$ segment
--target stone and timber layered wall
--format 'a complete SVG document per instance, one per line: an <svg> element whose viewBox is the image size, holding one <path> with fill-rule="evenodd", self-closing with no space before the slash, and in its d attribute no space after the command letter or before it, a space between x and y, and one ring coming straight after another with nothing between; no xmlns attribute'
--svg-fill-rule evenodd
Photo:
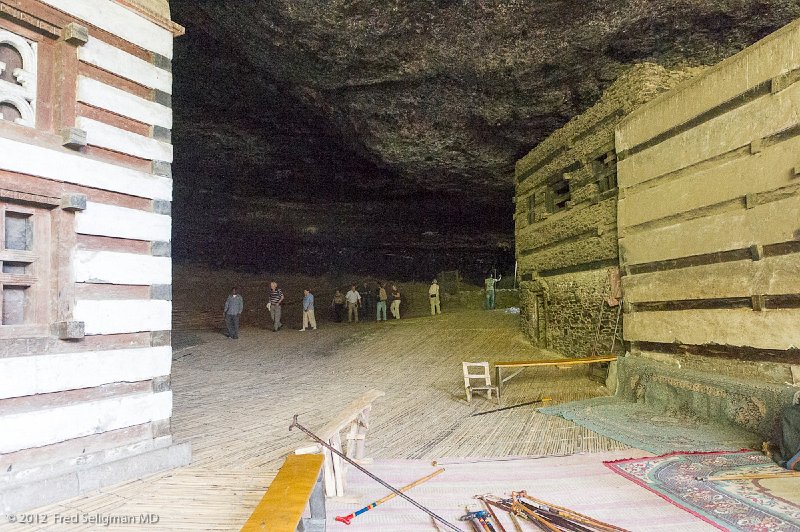
<svg viewBox="0 0 800 532"><path fill-rule="evenodd" d="M707 383L724 401L717 414L758 432L766 433L791 394L789 389L766 394L764 386L792 381L791 367L800 357L800 152L800 23L798 20L632 113L618 125L616 140L619 193L618 221L620 256L625 297L624 334L635 356L628 361L631 383L621 383L632 395L647 393L646 375L664 375L654 367L696 371L706 375L727 375L734 388ZM697 381L673 375L669 385L674 399L677 388L683 389L685 404L696 403ZM663 387L663 379L648 379L652 389Z"/></svg>
<svg viewBox="0 0 800 532"><path fill-rule="evenodd" d="M172 41L181 29L170 21L166 1L153 0L141 11L136 0L31 0L19 2L0 1L0 42L13 44L1 50L0 67L0 192L2 320L0 327L0 514L38 506L116 482L189 462L189 445L173 443L170 428L173 395L170 389L171 351L171 141L172 113L170 104ZM4 68L20 59L24 60L21 68Z"/></svg>
<svg viewBox="0 0 800 532"><path fill-rule="evenodd" d="M614 132L616 124L634 109L694 74L698 70L670 71L654 64L641 64L632 68L608 89L598 103L554 133L516 164L516 253L522 280L521 289L523 327L534 342L569 356L578 357L599 353L622 350L621 340L613 338L619 310L605 302L612 296L610 279L617 276L618 258L616 223L617 215L616 154Z"/></svg>

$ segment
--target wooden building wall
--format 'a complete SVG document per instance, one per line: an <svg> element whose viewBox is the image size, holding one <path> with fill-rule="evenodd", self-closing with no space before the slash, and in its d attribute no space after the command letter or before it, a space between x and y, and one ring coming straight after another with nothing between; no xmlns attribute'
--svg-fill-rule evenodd
<svg viewBox="0 0 800 532"><path fill-rule="evenodd" d="M618 395L713 421L736 424L756 434L753 439L774 438L779 419L786 406L800 397L792 383L800 384L800 178L800 151L800 19L632 113L618 125L616 135L619 192L618 229L624 296L624 334L632 355L620 360Z"/></svg>
<svg viewBox="0 0 800 532"><path fill-rule="evenodd" d="M155 9L138 12L135 0L120 3L110 0L23 0L0 3L0 30L26 39L38 55L34 125L0 119L0 205L9 224L16 223L14 217L25 216L34 229L31 247L22 251L9 249L8 231L0 255L4 265L0 279L5 295L25 291L23 309L12 316L14 301L8 299L0 328L0 512L30 508L108 484L189 462L189 446L173 444L169 423L173 404L169 380L171 364L171 241L172 157L171 62L173 37L182 30ZM16 88L0 85L0 100Z"/></svg>

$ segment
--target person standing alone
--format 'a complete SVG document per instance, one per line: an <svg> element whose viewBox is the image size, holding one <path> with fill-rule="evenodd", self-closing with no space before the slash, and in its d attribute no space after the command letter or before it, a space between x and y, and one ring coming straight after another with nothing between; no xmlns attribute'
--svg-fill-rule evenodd
<svg viewBox="0 0 800 532"><path fill-rule="evenodd" d="M269 309L273 325L273 329L276 333L283 325L281 322L281 307L284 300L284 295L282 289L279 288L276 281L272 281L270 284L269 301Z"/></svg>
<svg viewBox="0 0 800 532"><path fill-rule="evenodd" d="M441 314L440 303L440 289L437 280L433 279L429 289L429 295L431 311L431 315Z"/></svg>
<svg viewBox="0 0 800 532"><path fill-rule="evenodd" d="M486 310L495 310L495 294L496 296L495 287L496 283L500 281L502 277L498 274L495 278L496 270L494 275L492 272L487 272L487 276L485 280L486 304Z"/></svg>
<svg viewBox="0 0 800 532"><path fill-rule="evenodd" d="M314 330L317 329L314 310L314 297L308 288L304 290L303 307L303 326L301 331L306 331L309 326Z"/></svg>
<svg viewBox="0 0 800 532"><path fill-rule="evenodd" d="M243 299L237 292L237 287L232 287L230 294L227 298L224 307L224 316L228 334L226 335L230 338L238 340L239 332L240 316L243 310Z"/></svg>

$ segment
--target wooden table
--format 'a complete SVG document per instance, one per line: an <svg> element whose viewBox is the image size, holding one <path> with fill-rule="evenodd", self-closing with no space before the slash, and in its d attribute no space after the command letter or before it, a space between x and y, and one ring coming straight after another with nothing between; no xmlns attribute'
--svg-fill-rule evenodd
<svg viewBox="0 0 800 532"><path fill-rule="evenodd" d="M495 363L497 394L500 400L502 387L503 383L509 380L518 374L524 369L528 367L547 366L569 367L569 366L590 364L595 363L604 363L616 361L618 357L614 355L601 356L578 358L543 359L539 360L499 362ZM505 368L519 368L517 371L503 379L501 371Z"/></svg>

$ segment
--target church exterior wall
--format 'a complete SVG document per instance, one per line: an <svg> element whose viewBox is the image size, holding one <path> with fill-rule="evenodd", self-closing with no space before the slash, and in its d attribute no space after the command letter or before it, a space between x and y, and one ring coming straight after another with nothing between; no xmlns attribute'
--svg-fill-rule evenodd
<svg viewBox="0 0 800 532"><path fill-rule="evenodd" d="M620 256L625 297L624 331L633 356L627 363L632 381L620 384L653 401L659 388L669 389L674 409L697 403L687 393L677 393L680 379L647 379L642 376L674 373L675 368L702 369L704 377L727 378L730 384L717 394L727 402L716 414L765 435L795 391L783 383L800 381L798 341L800 337L800 180L799 154L800 144L800 19L630 114L616 127L619 192L618 220Z"/></svg>
<svg viewBox="0 0 800 532"><path fill-rule="evenodd" d="M106 0L33 0L0 7L0 152L0 287L2 291L2 321L0 325L0 513L19 511L63 499L110 484L189 462L189 444L174 444L171 434L172 394L170 385L172 145L171 74L172 40L182 29L154 11L144 13L127 4Z"/></svg>
<svg viewBox="0 0 800 532"><path fill-rule="evenodd" d="M535 342L570 356L608 353L610 346L594 347L597 318L613 277L602 273L617 266L621 282L622 336L616 393L621 397L699 418L736 424L762 437L770 437L783 408L800 397L793 385L800 383L800 277L798 268L800 224L800 114L800 19L713 67L670 75L643 64L618 80L596 105L552 135L517 164L517 256L523 277L521 288L523 327ZM602 175L614 176L614 187L606 193L596 187Z"/></svg>
<svg viewBox="0 0 800 532"><path fill-rule="evenodd" d="M656 65L642 64L631 69L609 88L598 103L554 133L518 162L516 169L516 252L521 279L523 328L534 343L572 357L606 353L622 351L621 324L610 281L618 279L616 154L614 132L615 125L634 109L693 74L694 70L672 72ZM619 334L615 340L615 327Z"/></svg>

